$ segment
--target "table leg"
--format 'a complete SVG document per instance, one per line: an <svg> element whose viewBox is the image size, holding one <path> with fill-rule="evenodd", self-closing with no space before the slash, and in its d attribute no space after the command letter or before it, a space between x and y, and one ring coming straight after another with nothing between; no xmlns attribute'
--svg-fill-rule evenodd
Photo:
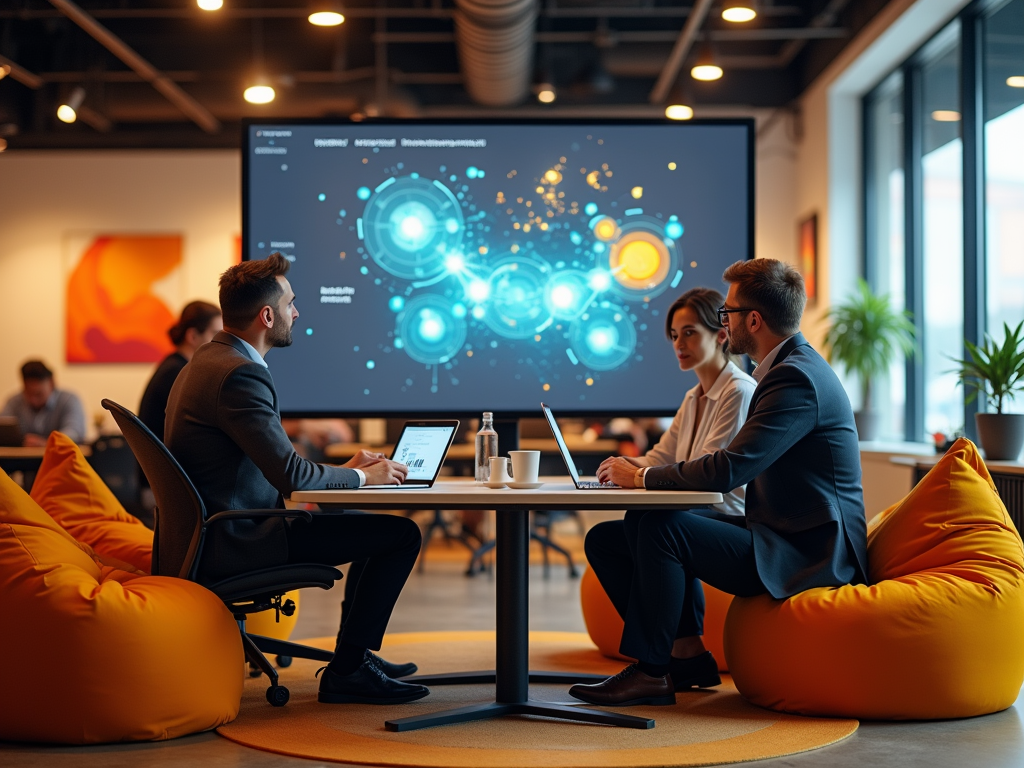
<svg viewBox="0 0 1024 768"><path fill-rule="evenodd" d="M528 637L528 560L529 534L527 510L503 510L498 513L497 537L497 556L496 691L495 702L471 706L419 716L386 721L385 726L388 731L408 731L432 726L458 723L511 715L529 715L642 729L654 728L655 720L558 704L529 700Z"/></svg>

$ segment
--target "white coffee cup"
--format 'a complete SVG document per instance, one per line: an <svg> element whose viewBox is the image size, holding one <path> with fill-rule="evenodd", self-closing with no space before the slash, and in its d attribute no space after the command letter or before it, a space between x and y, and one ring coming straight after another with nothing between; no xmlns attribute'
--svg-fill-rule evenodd
<svg viewBox="0 0 1024 768"><path fill-rule="evenodd" d="M538 482L540 455L540 450L517 450L509 452L511 459L513 478L516 483L534 483Z"/></svg>
<svg viewBox="0 0 1024 768"><path fill-rule="evenodd" d="M490 477L489 482L493 484L507 483L512 479L509 475L508 469L509 461L508 457L499 456L489 457Z"/></svg>

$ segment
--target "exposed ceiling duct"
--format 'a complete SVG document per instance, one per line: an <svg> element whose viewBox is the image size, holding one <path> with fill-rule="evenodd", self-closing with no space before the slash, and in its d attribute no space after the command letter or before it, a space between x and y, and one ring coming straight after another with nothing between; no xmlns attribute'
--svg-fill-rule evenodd
<svg viewBox="0 0 1024 768"><path fill-rule="evenodd" d="M532 78L535 22L538 14L538 0L456 0L457 9L454 15L456 45L465 88L473 100L482 105L499 107L516 105L528 97Z"/></svg>

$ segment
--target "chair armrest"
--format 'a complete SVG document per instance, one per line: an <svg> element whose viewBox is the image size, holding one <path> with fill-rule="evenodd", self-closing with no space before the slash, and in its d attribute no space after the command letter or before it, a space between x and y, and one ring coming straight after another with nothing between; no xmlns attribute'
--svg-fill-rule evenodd
<svg viewBox="0 0 1024 768"><path fill-rule="evenodd" d="M253 509L249 510L230 510L217 513L205 520L202 526L205 528L216 522L233 519L248 519L277 517L286 518L299 518L308 522L312 522L312 515L309 511L303 510L271 509Z"/></svg>

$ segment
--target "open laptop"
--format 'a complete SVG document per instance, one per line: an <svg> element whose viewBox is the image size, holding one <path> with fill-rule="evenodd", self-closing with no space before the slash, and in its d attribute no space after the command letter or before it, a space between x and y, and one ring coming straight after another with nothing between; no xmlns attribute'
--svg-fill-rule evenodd
<svg viewBox="0 0 1024 768"><path fill-rule="evenodd" d="M0 445L5 447L22 446L23 442L23 437L17 417L2 416L0 419Z"/></svg>
<svg viewBox="0 0 1024 768"><path fill-rule="evenodd" d="M568 471L576 489L595 490L602 490L606 489L621 490L621 486L611 483L603 483L596 481L580 480L578 471L565 443L564 439L551 410L546 404L541 403L542 412L550 428Z"/></svg>
<svg viewBox="0 0 1024 768"><path fill-rule="evenodd" d="M402 485L364 485L364 489L430 488L436 480L460 424L459 420L430 420L428 421L410 421L405 424L390 458L409 467L408 475Z"/></svg>

